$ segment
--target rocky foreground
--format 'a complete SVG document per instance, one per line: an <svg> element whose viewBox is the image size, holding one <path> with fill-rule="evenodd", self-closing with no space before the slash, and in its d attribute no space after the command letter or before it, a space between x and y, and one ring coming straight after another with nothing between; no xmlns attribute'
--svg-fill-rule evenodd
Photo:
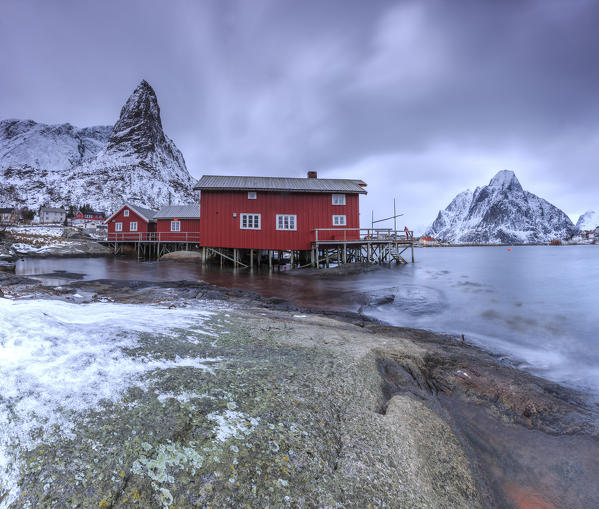
<svg viewBox="0 0 599 509"><path fill-rule="evenodd" d="M376 507L445 508L507 507L576 508L599 507L599 445L595 407L580 395L506 366L485 352L450 338L421 331L385 327L352 314L329 317L301 311L282 301L192 282L160 283L105 281L78 281L60 288L41 287L36 281L0 272L0 286L8 298L0 299L0 309L9 324L3 346L19 351L27 327L15 317L27 314L26 323L40 322L59 331L39 343L36 356L48 355L56 372L45 377L33 369L37 382L25 391L27 381L1 363L3 380L18 380L23 390L7 390L0 397L0 420L6 433L0 435L0 507L156 507ZM56 352L69 342L63 356L81 359L86 375L80 379L68 371ZM52 398L63 374L77 390L69 391L68 383ZM30 356L23 373L36 361Z"/></svg>
<svg viewBox="0 0 599 509"><path fill-rule="evenodd" d="M51 225L52 226L11 226L4 228L0 231L0 262L3 260L11 262L20 257L82 257L105 256L111 254L111 250L97 241L103 238L103 234L91 234L77 228Z"/></svg>

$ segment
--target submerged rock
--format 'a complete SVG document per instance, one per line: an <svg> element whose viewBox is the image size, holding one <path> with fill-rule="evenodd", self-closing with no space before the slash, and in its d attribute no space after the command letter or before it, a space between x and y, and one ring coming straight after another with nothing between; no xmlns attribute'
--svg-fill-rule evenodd
<svg viewBox="0 0 599 509"><path fill-rule="evenodd" d="M202 253L198 251L176 251L164 254L161 258L161 260L168 261L168 260L173 261L192 261L197 262L201 261Z"/></svg>

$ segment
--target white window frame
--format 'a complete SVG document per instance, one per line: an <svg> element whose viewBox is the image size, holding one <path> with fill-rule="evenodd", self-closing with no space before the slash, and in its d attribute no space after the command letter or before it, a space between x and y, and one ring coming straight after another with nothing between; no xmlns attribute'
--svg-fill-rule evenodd
<svg viewBox="0 0 599 509"><path fill-rule="evenodd" d="M138 223L136 220L135 222L131 222L129 223L129 227L131 232L137 232L138 230Z"/></svg>
<svg viewBox="0 0 599 509"><path fill-rule="evenodd" d="M130 213L129 209L124 209L123 214L124 217L129 217L129 211Z"/></svg>
<svg viewBox="0 0 599 509"><path fill-rule="evenodd" d="M171 221L170 231L173 232L179 232L181 231L180 226L181 226L180 221Z"/></svg>
<svg viewBox="0 0 599 509"><path fill-rule="evenodd" d="M283 231L297 231L297 215L291 214L276 214L276 230Z"/></svg>
<svg viewBox="0 0 599 509"><path fill-rule="evenodd" d="M346 204L346 195L344 194L332 194L332 205L341 206L347 205Z"/></svg>
<svg viewBox="0 0 599 509"><path fill-rule="evenodd" d="M249 193L248 191L248 199L254 200L257 199L257 192L253 191L254 192L250 191Z"/></svg>
<svg viewBox="0 0 599 509"><path fill-rule="evenodd" d="M255 213L240 213L240 229L253 230L261 230L261 214Z"/></svg>
<svg viewBox="0 0 599 509"><path fill-rule="evenodd" d="M333 226L347 226L346 215L334 215L332 216L333 220Z"/></svg>
<svg viewBox="0 0 599 509"><path fill-rule="evenodd" d="M123 224L122 222L115 222L115 232L122 232L122 228Z"/></svg>

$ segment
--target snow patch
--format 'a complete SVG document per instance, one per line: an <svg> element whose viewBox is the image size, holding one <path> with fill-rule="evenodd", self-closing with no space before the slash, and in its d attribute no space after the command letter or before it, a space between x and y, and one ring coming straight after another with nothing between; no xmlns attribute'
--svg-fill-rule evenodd
<svg viewBox="0 0 599 509"><path fill-rule="evenodd" d="M146 387L148 375L155 370L184 367L190 367L206 371L213 370L221 358L182 357L171 359L163 359L147 355L135 357L125 351L138 347L143 336L147 334L178 337L182 327L193 337L194 330L201 331L209 317L214 314L209 308L199 311L187 308L168 309L155 306L106 303L76 304L46 300L18 301L0 298L0 377L2 384L0 399L0 492L9 491L0 504L0 508L9 507L18 493L17 480L19 476L19 451L31 449L49 438L46 433L58 428L63 436L72 437L77 414L98 407L102 400L118 401L124 390L132 386Z"/></svg>

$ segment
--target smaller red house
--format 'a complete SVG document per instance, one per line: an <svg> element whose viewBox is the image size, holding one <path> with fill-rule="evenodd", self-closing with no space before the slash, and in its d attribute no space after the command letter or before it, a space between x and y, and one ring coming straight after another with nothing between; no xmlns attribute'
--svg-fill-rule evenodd
<svg viewBox="0 0 599 509"><path fill-rule="evenodd" d="M154 216L156 223L157 240L161 242L194 242L199 243L200 239L200 205L185 205L183 206L167 206L160 209Z"/></svg>
<svg viewBox="0 0 599 509"><path fill-rule="evenodd" d="M105 221L105 213L103 212L94 211L82 212L80 209L72 219L72 225L81 225L89 223L99 223Z"/></svg>
<svg viewBox="0 0 599 509"><path fill-rule="evenodd" d="M108 241L128 241L153 240L156 230L156 222L154 218L156 211L130 203L126 203L116 212L108 218L105 222L108 226Z"/></svg>

